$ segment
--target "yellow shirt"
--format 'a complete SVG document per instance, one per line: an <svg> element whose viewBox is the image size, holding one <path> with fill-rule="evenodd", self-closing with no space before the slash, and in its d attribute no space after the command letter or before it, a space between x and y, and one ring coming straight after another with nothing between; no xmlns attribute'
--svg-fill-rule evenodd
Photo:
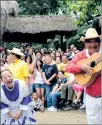
<svg viewBox="0 0 102 125"><path fill-rule="evenodd" d="M10 72L11 71L14 76L15 79L20 79L25 81L26 83L26 77L29 77L29 68L26 62L23 61L19 59L14 62L12 63L11 64L9 67Z"/></svg>
<svg viewBox="0 0 102 125"><path fill-rule="evenodd" d="M66 64L62 63L61 63L57 66L58 68L58 70L64 71L64 74L67 79L68 77L68 72L65 72L67 64L66 62Z"/></svg>

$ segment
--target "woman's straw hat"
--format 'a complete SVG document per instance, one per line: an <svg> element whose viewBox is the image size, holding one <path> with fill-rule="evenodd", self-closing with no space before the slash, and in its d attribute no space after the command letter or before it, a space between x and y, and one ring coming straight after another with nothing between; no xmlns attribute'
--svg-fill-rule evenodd
<svg viewBox="0 0 102 125"><path fill-rule="evenodd" d="M97 31L93 28L89 28L86 32L86 34L84 38L83 35L80 39L80 41L85 41L87 39L100 38L102 38L102 35L98 35Z"/></svg>
<svg viewBox="0 0 102 125"><path fill-rule="evenodd" d="M17 55L24 56L24 55L21 51L21 50L17 48L13 48L12 50L8 50L7 49L8 53L13 53Z"/></svg>

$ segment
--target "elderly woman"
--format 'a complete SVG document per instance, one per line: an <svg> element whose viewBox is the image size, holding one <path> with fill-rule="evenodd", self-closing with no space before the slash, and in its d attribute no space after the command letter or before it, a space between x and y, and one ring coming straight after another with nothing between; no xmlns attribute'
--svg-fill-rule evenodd
<svg viewBox="0 0 102 125"><path fill-rule="evenodd" d="M29 105L31 101L31 99L28 93L28 90L26 84L22 83L25 81L21 80L14 80L13 77L12 73L7 69L5 69L1 71L1 79L3 84L1 86L1 103L0 101L1 109L1 123L2 125L7 124L13 125L16 124L20 125L23 124L21 125L30 124L36 124L36 120L34 118L33 113L32 113Z"/></svg>

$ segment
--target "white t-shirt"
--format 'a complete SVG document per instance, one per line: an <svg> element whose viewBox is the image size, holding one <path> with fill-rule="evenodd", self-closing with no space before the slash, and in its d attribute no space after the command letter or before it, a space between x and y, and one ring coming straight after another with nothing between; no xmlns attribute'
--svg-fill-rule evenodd
<svg viewBox="0 0 102 125"><path fill-rule="evenodd" d="M43 84L44 84L44 81L41 75L41 71L40 73L37 69L36 72L36 77L34 81L34 83Z"/></svg>

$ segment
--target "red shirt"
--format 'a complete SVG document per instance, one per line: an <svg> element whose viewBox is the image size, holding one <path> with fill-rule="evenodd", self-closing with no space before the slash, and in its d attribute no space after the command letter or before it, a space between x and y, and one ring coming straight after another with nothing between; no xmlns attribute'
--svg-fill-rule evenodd
<svg viewBox="0 0 102 125"><path fill-rule="evenodd" d="M77 54L76 55L70 63L68 64L67 69L68 72L71 73L75 74L81 72L81 66L77 65L76 63L80 60L89 58L89 55L87 50L84 50L82 51ZM89 85L91 86L86 87L86 93L90 95L91 96L101 96L101 89L102 91L101 86L101 73L100 76L99 74L93 84Z"/></svg>

